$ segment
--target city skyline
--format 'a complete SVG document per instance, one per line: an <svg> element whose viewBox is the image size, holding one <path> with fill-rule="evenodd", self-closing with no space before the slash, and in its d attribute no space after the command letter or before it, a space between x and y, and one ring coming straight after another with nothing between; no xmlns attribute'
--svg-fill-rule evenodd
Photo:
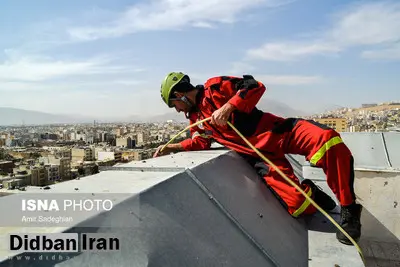
<svg viewBox="0 0 400 267"><path fill-rule="evenodd" d="M86 116L111 117L141 114L155 115L172 112L162 102L159 95L160 82L169 71L185 71L191 76L194 83L202 83L210 76L252 74L269 88L264 97L287 105L295 109L311 113L335 106L359 107L363 103L376 103L400 100L397 85L400 80L398 76L400 56L400 3L393 1L296 1L254 0L198 1L158 0L150 2L134 1L115 1L55 2L43 1L25 2L24 9L14 2L3 3L0 12L2 18L0 48L0 107L11 107L57 114L82 114Z"/></svg>

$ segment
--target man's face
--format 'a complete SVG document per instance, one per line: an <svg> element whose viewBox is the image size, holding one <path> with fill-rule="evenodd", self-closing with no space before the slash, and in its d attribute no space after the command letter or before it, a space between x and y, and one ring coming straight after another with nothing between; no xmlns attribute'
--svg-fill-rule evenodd
<svg viewBox="0 0 400 267"><path fill-rule="evenodd" d="M184 94L179 92L175 92L175 98L171 99L171 103L175 108L178 113L183 112L186 114L186 113L190 112L190 106L188 106L185 102L180 99L185 96Z"/></svg>
<svg viewBox="0 0 400 267"><path fill-rule="evenodd" d="M190 111L188 105L183 102L184 101L178 100L172 100L171 102L172 104L175 108L178 113L182 112L186 113Z"/></svg>

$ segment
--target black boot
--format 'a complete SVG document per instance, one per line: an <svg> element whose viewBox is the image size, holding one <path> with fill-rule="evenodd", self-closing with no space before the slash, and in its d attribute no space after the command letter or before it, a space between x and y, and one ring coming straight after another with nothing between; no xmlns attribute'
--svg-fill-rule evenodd
<svg viewBox="0 0 400 267"><path fill-rule="evenodd" d="M337 205L335 201L327 194L323 191L315 184L310 180L309 179L305 179L302 183L302 184L306 184L310 186L313 193L312 195L313 200L324 210L326 211L330 211L334 209Z"/></svg>
<svg viewBox="0 0 400 267"><path fill-rule="evenodd" d="M354 240L354 241L358 242L361 235L361 225L360 221L362 206L358 204L354 203L347 206L341 206L341 212L340 225ZM336 236L339 241L340 242L347 245L352 245L351 241L339 230L337 230Z"/></svg>

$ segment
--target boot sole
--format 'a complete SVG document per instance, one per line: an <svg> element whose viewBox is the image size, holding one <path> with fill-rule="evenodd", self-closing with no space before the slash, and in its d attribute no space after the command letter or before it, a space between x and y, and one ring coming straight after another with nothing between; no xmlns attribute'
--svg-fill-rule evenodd
<svg viewBox="0 0 400 267"><path fill-rule="evenodd" d="M339 242L346 245L353 245L353 243L349 240L346 238L345 240L343 239L338 239ZM357 244L360 238L353 238L353 239Z"/></svg>

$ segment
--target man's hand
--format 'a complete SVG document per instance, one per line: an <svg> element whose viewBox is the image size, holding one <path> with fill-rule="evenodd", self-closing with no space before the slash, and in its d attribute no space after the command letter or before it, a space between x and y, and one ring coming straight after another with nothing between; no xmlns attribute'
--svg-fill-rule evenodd
<svg viewBox="0 0 400 267"><path fill-rule="evenodd" d="M161 150L164 146L165 145L160 145L157 149L153 156L153 158L167 154L171 153L169 151L168 144L161 152Z"/></svg>
<svg viewBox="0 0 400 267"><path fill-rule="evenodd" d="M165 147L161 152L161 150L164 146L165 145L160 145L157 149L153 156L153 158L160 156L166 155L172 153L180 151L184 150L183 149L179 143L177 144L170 144Z"/></svg>
<svg viewBox="0 0 400 267"><path fill-rule="evenodd" d="M224 105L219 109L213 112L212 116L211 117L211 124L214 124L218 126L225 126L231 114L234 110L235 108L236 107L229 103L227 103Z"/></svg>

